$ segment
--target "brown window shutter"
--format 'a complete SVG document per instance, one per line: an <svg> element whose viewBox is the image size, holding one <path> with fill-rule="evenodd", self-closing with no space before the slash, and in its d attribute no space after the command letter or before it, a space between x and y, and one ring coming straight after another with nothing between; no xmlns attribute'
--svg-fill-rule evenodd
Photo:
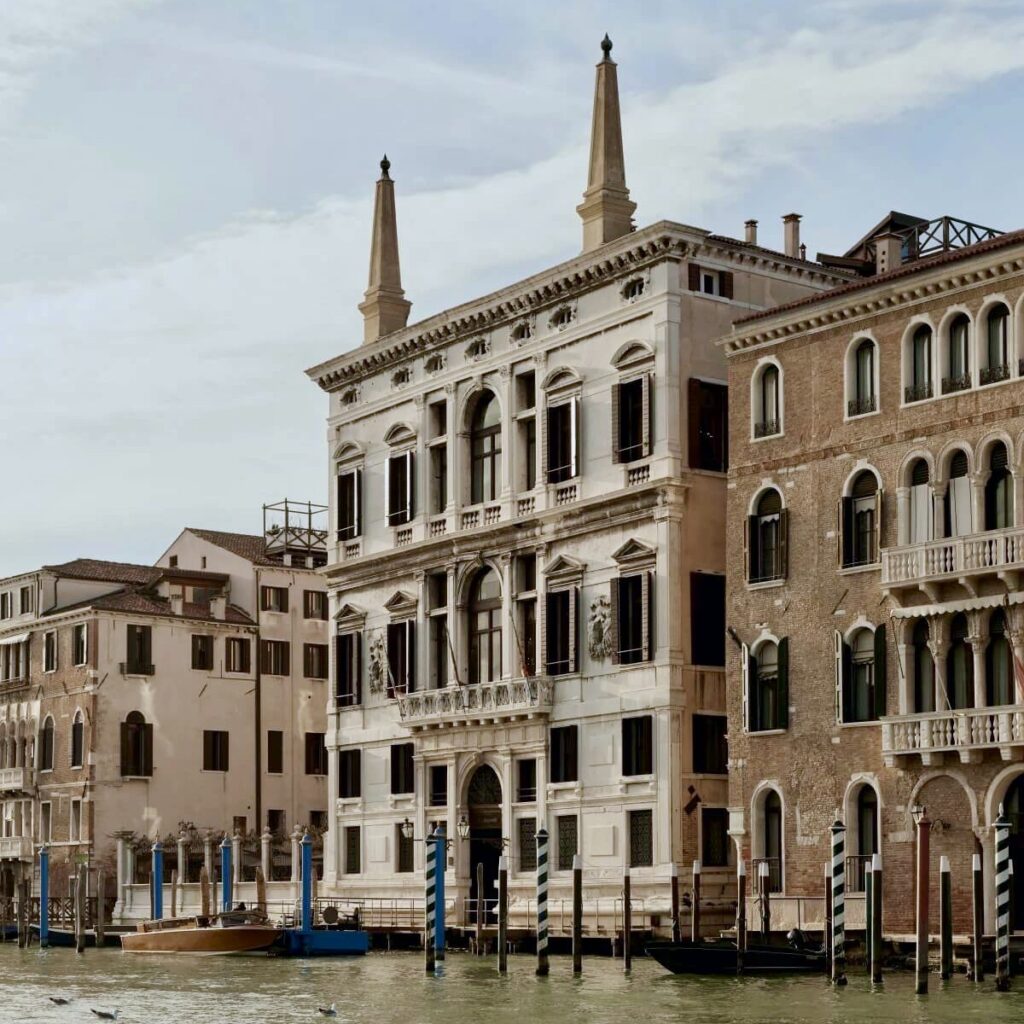
<svg viewBox="0 0 1024 1024"><path fill-rule="evenodd" d="M609 625L610 657L613 664L619 664L619 648L618 629L619 607L619 578L613 578L610 582L610 618Z"/></svg>
<svg viewBox="0 0 1024 1024"><path fill-rule="evenodd" d="M618 464L620 460L620 427L621 415L620 411L621 387L619 382L614 382L611 387L611 448L613 464Z"/></svg>
<svg viewBox="0 0 1024 1024"><path fill-rule="evenodd" d="M720 275L720 292L722 297L729 299L733 299L733 272L722 271Z"/></svg>
<svg viewBox="0 0 1024 1024"><path fill-rule="evenodd" d="M874 556L873 561L881 561L881 533L883 502L883 494L882 490L876 490L874 528Z"/></svg>
<svg viewBox="0 0 1024 1024"><path fill-rule="evenodd" d="M142 755L142 774L147 777L153 775L153 724L147 723L141 727Z"/></svg>
<svg viewBox="0 0 1024 1024"><path fill-rule="evenodd" d="M547 613L548 595L546 589L542 594L538 594L536 609L539 650L537 669L539 675L547 675L547 625L548 617Z"/></svg>
<svg viewBox="0 0 1024 1024"><path fill-rule="evenodd" d="M578 623L579 588L573 586L570 590L569 605L569 628L568 643L569 663L568 672L573 673L578 671L577 659L578 655L577 633Z"/></svg>
<svg viewBox="0 0 1024 1024"><path fill-rule="evenodd" d="M652 448L652 374L648 373L642 377L642 454L644 458L650 456Z"/></svg>
<svg viewBox="0 0 1024 1024"><path fill-rule="evenodd" d="M538 416L538 425L540 433L540 450L541 472L543 483L548 483L549 460L548 453L548 442L550 410L545 401L543 414Z"/></svg>
<svg viewBox="0 0 1024 1024"><path fill-rule="evenodd" d="M690 469L698 467L700 462L699 439L700 405L702 390L701 381L692 377L688 379L687 398L688 442L688 461Z"/></svg>
<svg viewBox="0 0 1024 1024"><path fill-rule="evenodd" d="M691 262L688 265L688 284L689 290L695 292L700 290L700 268L698 264Z"/></svg>
<svg viewBox="0 0 1024 1024"><path fill-rule="evenodd" d="M779 570L781 578L785 579L788 578L788 509L781 509L779 515Z"/></svg>
<svg viewBox="0 0 1024 1024"><path fill-rule="evenodd" d="M652 660L653 654L653 582L654 576L653 572L645 572L643 576L642 595L642 647L641 660L645 662Z"/></svg>

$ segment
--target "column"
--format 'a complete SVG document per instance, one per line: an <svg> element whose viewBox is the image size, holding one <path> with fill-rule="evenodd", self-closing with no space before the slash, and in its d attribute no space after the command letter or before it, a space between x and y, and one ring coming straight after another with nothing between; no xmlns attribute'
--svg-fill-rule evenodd
<svg viewBox="0 0 1024 1024"><path fill-rule="evenodd" d="M504 508L503 519L508 517L513 488L513 483L516 464L515 456L517 439L514 433L515 420L513 416L514 398L514 389L510 385L512 377L510 364L500 366L500 379L499 398L502 414L502 481L499 495Z"/></svg>
<svg viewBox="0 0 1024 1024"><path fill-rule="evenodd" d="M933 496L934 504L934 518L932 534L933 538L940 538L944 536L945 518L945 506L948 481L937 481L935 483Z"/></svg>
<svg viewBox="0 0 1024 1024"><path fill-rule="evenodd" d="M508 552L499 557L502 585L502 634L501 647L502 665L501 678L510 678L517 673L513 670L518 664L518 656L513 629L514 602L512 595L513 586L512 557Z"/></svg>
<svg viewBox="0 0 1024 1024"><path fill-rule="evenodd" d="M947 686L946 667L946 658L950 644L944 637L940 639L929 639L928 646L933 658L935 690L935 705L936 711L945 711L950 710L950 704Z"/></svg>
<svg viewBox="0 0 1024 1024"><path fill-rule="evenodd" d="M413 818L414 837L418 838L426 835L426 813L429 796L429 783L427 769L421 752L417 750L414 752L415 794L415 806ZM415 841L413 845L414 855L414 870L421 870L424 865L424 858L420 847L426 845Z"/></svg>
<svg viewBox="0 0 1024 1024"><path fill-rule="evenodd" d="M461 606L456 601L457 572L455 562L446 566L447 586L447 612L446 621L448 636L449 685L457 685L459 681L465 682L459 660L459 654L462 632L458 611Z"/></svg>
<svg viewBox="0 0 1024 1024"><path fill-rule="evenodd" d="M911 673L912 667L909 662L908 655L911 649L910 645L901 642L897 644L897 656L902 667L899 678L898 701L898 710L900 715L906 715L910 713L911 703L911 694L913 686L913 681ZM901 626L901 630L907 627Z"/></svg>
<svg viewBox="0 0 1024 1024"><path fill-rule="evenodd" d="M301 879L300 846L301 833L297 825L296 825L290 837L291 841L291 882L292 898L296 900L299 896L299 887Z"/></svg>
<svg viewBox="0 0 1024 1024"><path fill-rule="evenodd" d="M272 835L268 825L264 829L261 835L261 867L265 881L270 881L272 868L271 861L271 855ZM325 873L328 866L325 851Z"/></svg>
<svg viewBox="0 0 1024 1024"><path fill-rule="evenodd" d="M445 385L446 403L446 437L447 461L449 482L447 507L446 512L450 515L456 512L461 505L461 492L462 472L459 464L456 440L457 388L453 382ZM452 533L458 529L458 522L454 520L449 523L449 528Z"/></svg>
<svg viewBox="0 0 1024 1024"><path fill-rule="evenodd" d="M985 521L985 485L990 474L987 470L971 474L972 506L972 516L973 532L982 531Z"/></svg>
<svg viewBox="0 0 1024 1024"><path fill-rule="evenodd" d="M241 835L236 831L233 835L231 840L232 854L232 880L233 886L237 889L241 881Z"/></svg>
<svg viewBox="0 0 1024 1024"><path fill-rule="evenodd" d="M906 487L898 487L896 491L897 503L897 546L910 544L911 530L910 518L911 514L910 501L910 489Z"/></svg>
<svg viewBox="0 0 1024 1024"><path fill-rule="evenodd" d="M188 862L187 855L187 838L185 832L180 832L177 843L178 880L182 886L188 882L187 873Z"/></svg>
<svg viewBox="0 0 1024 1024"><path fill-rule="evenodd" d="M215 881L215 876L213 856L213 837L212 832L208 830L203 840L204 854L204 863L211 886Z"/></svg>
<svg viewBox="0 0 1024 1024"><path fill-rule="evenodd" d="M974 707L979 709L987 706L986 667L985 653L988 637L980 633L975 634L973 627L966 640L972 649L973 663ZM969 617L973 620L977 617L973 614Z"/></svg>
<svg viewBox="0 0 1024 1024"><path fill-rule="evenodd" d="M416 662L414 667L415 689L420 692L430 688L429 667L430 643L430 621L428 613L429 603L428 588L426 582L427 577L425 571L419 570L414 574L417 592L417 601L415 658Z"/></svg>

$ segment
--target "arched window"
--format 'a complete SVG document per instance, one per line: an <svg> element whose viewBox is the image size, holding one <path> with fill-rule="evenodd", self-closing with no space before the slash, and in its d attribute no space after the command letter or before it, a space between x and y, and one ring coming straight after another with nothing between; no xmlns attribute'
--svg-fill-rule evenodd
<svg viewBox="0 0 1024 1024"><path fill-rule="evenodd" d="M968 474L969 466L967 455L963 450L957 450L950 461L949 480L944 506L944 525L946 537L963 536L973 533L973 506L970 482Z"/></svg>
<svg viewBox="0 0 1024 1024"><path fill-rule="evenodd" d="M971 648L967 642L968 626L966 615L961 613L954 616L951 623L951 642L947 657L946 688L950 708L955 710L973 707L974 685L973 660Z"/></svg>
<svg viewBox="0 0 1024 1024"><path fill-rule="evenodd" d="M148 723L139 711L131 711L121 726L121 775L125 777L147 777L152 775L152 725Z"/></svg>
<svg viewBox="0 0 1024 1024"><path fill-rule="evenodd" d="M929 638L929 628L926 619L920 619L916 624L913 631L912 651L914 696L914 713L927 713L935 711L935 679L933 658L928 644Z"/></svg>
<svg viewBox="0 0 1024 1024"><path fill-rule="evenodd" d="M747 659L745 686L749 731L753 732L788 728L788 641L784 639L777 644L769 640L762 643L755 654Z"/></svg>
<svg viewBox="0 0 1024 1024"><path fill-rule="evenodd" d="M470 434L471 456L471 490L470 501L474 504L495 500L500 492L501 482L501 416L498 401L492 393L488 392L481 395L474 407Z"/></svg>
<svg viewBox="0 0 1024 1024"><path fill-rule="evenodd" d="M924 400L933 397L932 366L932 328L925 323L916 328L911 338L908 365L909 380L905 387L904 399L906 403Z"/></svg>
<svg viewBox="0 0 1024 1024"><path fill-rule="evenodd" d="M82 767L84 763L84 721L82 713L79 709L75 714L72 726L71 737L71 767Z"/></svg>
<svg viewBox="0 0 1024 1024"><path fill-rule="evenodd" d="M864 628L855 633L850 644L850 666L847 691L844 695L844 722L864 722L876 719L875 682L875 631Z"/></svg>
<svg viewBox="0 0 1024 1024"><path fill-rule="evenodd" d="M875 371L876 349L874 342L869 339L863 339L857 346L854 353L852 392L848 402L848 415L852 417L877 411L877 397L875 389Z"/></svg>
<svg viewBox="0 0 1024 1024"><path fill-rule="evenodd" d="M985 522L984 526L985 530L1005 529L1013 525L1014 518L1013 499L1013 480L1009 468L1008 454L1005 444L1000 441L991 446L989 457L989 476L985 486Z"/></svg>
<svg viewBox="0 0 1024 1024"><path fill-rule="evenodd" d="M781 433L781 395L779 370L774 364L767 364L761 370L759 377L755 383L755 392L753 433L755 438L771 436Z"/></svg>
<svg viewBox="0 0 1024 1024"><path fill-rule="evenodd" d="M777 490L770 488L763 493L758 502L754 514L748 517L746 532L748 582L755 583L784 579L787 573L788 521L786 510L782 508L781 496Z"/></svg>
<svg viewBox="0 0 1024 1024"><path fill-rule="evenodd" d="M949 325L947 344L947 364L948 374L943 380L942 387L943 395L971 388L970 343L970 320L966 314L961 313L956 316Z"/></svg>
<svg viewBox="0 0 1024 1024"><path fill-rule="evenodd" d="M39 769L43 771L53 770L54 764L54 719L48 715L43 724L40 736Z"/></svg>
<svg viewBox="0 0 1024 1024"><path fill-rule="evenodd" d="M858 791L856 805L857 827L857 843L854 875L848 880L851 891L861 892L865 890L866 875L870 867L873 854L879 852L878 837L878 809L877 796L873 787L865 784Z"/></svg>
<svg viewBox="0 0 1024 1024"><path fill-rule="evenodd" d="M502 669L501 652L502 639L501 612L502 601L499 583L496 573L490 569L481 569L471 583L468 607L468 628L471 683L487 682L500 678Z"/></svg>
<svg viewBox="0 0 1024 1024"><path fill-rule="evenodd" d="M781 799L776 791L770 790L766 796L763 808L763 844L764 858L768 865L769 892L780 892L782 887L783 820Z"/></svg>
<svg viewBox="0 0 1024 1024"><path fill-rule="evenodd" d="M881 495L875 474L865 469L853 481L849 496L841 499L842 567L870 566L879 560L880 536L880 515Z"/></svg>
<svg viewBox="0 0 1024 1024"><path fill-rule="evenodd" d="M1000 303L990 309L986 318L986 366L980 370L979 380L982 385L1009 379L1010 374L1009 343L1008 335L1009 311L1006 306Z"/></svg>
<svg viewBox="0 0 1024 1024"><path fill-rule="evenodd" d="M919 458L911 465L909 476L910 492L909 543L921 543L932 539L933 534L934 512L933 498L928 464L923 458Z"/></svg>
<svg viewBox="0 0 1024 1024"><path fill-rule="evenodd" d="M1012 652L1007 636L1005 613L1000 608L992 614L989 626L989 639L986 650L985 666L986 672L986 703L990 706L997 706L1015 703L1012 659Z"/></svg>

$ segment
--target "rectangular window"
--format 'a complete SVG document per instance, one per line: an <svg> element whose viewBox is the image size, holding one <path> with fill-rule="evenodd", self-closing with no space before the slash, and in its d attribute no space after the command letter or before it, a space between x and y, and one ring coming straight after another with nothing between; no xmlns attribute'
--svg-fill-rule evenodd
<svg viewBox="0 0 1024 1024"><path fill-rule="evenodd" d="M516 605L517 620L515 623L520 669L523 676L530 677L536 675L536 598L517 598Z"/></svg>
<svg viewBox="0 0 1024 1024"><path fill-rule="evenodd" d="M57 668L57 635L56 631L49 631L44 634L43 655L43 668L45 672L54 672Z"/></svg>
<svg viewBox="0 0 1024 1024"><path fill-rule="evenodd" d="M690 572L690 602L691 662L695 665L725 667L726 606L725 576L721 574Z"/></svg>
<svg viewBox="0 0 1024 1024"><path fill-rule="evenodd" d="M33 590L31 586L20 587L20 614L24 615L33 611L34 604L33 599Z"/></svg>
<svg viewBox="0 0 1024 1024"><path fill-rule="evenodd" d="M640 716L622 719L622 775L627 776L649 775L653 773L653 718L649 716Z"/></svg>
<svg viewBox="0 0 1024 1024"><path fill-rule="evenodd" d="M520 818L517 823L518 839L519 870L523 872L535 871L537 866L536 835L537 828L536 818L530 817L528 818Z"/></svg>
<svg viewBox="0 0 1024 1024"><path fill-rule="evenodd" d="M447 403L444 399L434 402L429 405L429 414L430 436L432 440L446 436L447 432Z"/></svg>
<svg viewBox="0 0 1024 1024"><path fill-rule="evenodd" d="M390 749L391 755L391 794L412 794L415 788L414 777L414 743L404 743L402 744L393 744Z"/></svg>
<svg viewBox="0 0 1024 1024"><path fill-rule="evenodd" d="M569 401L549 407L547 411L547 479L549 483L558 483L576 477L578 472L577 460L577 432L578 400L574 398Z"/></svg>
<svg viewBox="0 0 1024 1024"><path fill-rule="evenodd" d="M327 812L322 810L311 810L309 816L310 828L320 832L327 832L328 824Z"/></svg>
<svg viewBox="0 0 1024 1024"><path fill-rule="evenodd" d="M152 663L152 628L148 626L129 624L127 628L126 657L125 673L140 675L151 675L154 671Z"/></svg>
<svg viewBox="0 0 1024 1024"><path fill-rule="evenodd" d="M527 371L516 376L516 386L517 412L527 411L535 408L536 398L535 371Z"/></svg>
<svg viewBox="0 0 1024 1024"><path fill-rule="evenodd" d="M328 646L324 644L303 644L303 653L304 677L312 679L326 679L328 675Z"/></svg>
<svg viewBox="0 0 1024 1024"><path fill-rule="evenodd" d="M402 525L411 521L413 517L413 452L410 451L388 457L386 465L386 519L390 526Z"/></svg>
<svg viewBox="0 0 1024 1024"><path fill-rule="evenodd" d="M724 473L728 468L728 402L726 385L690 378L688 390L689 463L694 468Z"/></svg>
<svg viewBox="0 0 1024 1024"><path fill-rule="evenodd" d="M361 870L361 830L359 826L345 826L344 831L344 874L359 874Z"/></svg>
<svg viewBox="0 0 1024 1024"><path fill-rule="evenodd" d="M279 730L267 730L267 773L272 774L283 774L283 732Z"/></svg>
<svg viewBox="0 0 1024 1024"><path fill-rule="evenodd" d="M429 452L430 480L430 514L435 515L443 513L447 507L448 499L448 486L447 447L444 442L430 447Z"/></svg>
<svg viewBox="0 0 1024 1024"><path fill-rule="evenodd" d="M191 666L193 670L211 671L213 667L214 649L214 636L196 634L191 637Z"/></svg>
<svg viewBox="0 0 1024 1024"><path fill-rule="evenodd" d="M443 807L448 805L448 792L447 788L448 778L448 770L447 765L434 765L429 767L429 791L428 804L433 807Z"/></svg>
<svg viewBox="0 0 1024 1024"><path fill-rule="evenodd" d="M727 773L728 752L727 739L727 718L722 715L693 714L693 770L695 774L712 774L723 775Z"/></svg>
<svg viewBox="0 0 1024 1024"><path fill-rule="evenodd" d="M71 767L76 768L82 767L84 763L84 722L81 716L81 712L77 712L72 724L71 739L72 737L71 750Z"/></svg>
<svg viewBox="0 0 1024 1024"><path fill-rule="evenodd" d="M249 637L228 637L225 642L225 671L236 673L248 673L251 669L251 654Z"/></svg>
<svg viewBox="0 0 1024 1024"><path fill-rule="evenodd" d="M358 748L339 751L339 788L338 797L344 799L353 799L361 796L361 752Z"/></svg>
<svg viewBox="0 0 1024 1024"><path fill-rule="evenodd" d="M290 675L290 643L286 641L261 640L261 672L270 675Z"/></svg>
<svg viewBox="0 0 1024 1024"><path fill-rule="evenodd" d="M415 621L410 619L405 621L389 623L387 627L387 696L390 698L416 691L415 670Z"/></svg>
<svg viewBox="0 0 1024 1024"><path fill-rule="evenodd" d="M733 273L700 266L694 263L689 263L688 270L689 290L709 295L715 295L730 299L733 298Z"/></svg>
<svg viewBox="0 0 1024 1024"><path fill-rule="evenodd" d="M630 867L653 867L653 812L649 810L633 810L628 813L629 841L629 859Z"/></svg>
<svg viewBox="0 0 1024 1024"><path fill-rule="evenodd" d="M523 490L533 490L537 483L536 419L532 416L521 421L520 426L522 448L523 470Z"/></svg>
<svg viewBox="0 0 1024 1024"><path fill-rule="evenodd" d="M260 589L260 608L264 611L270 611L283 613L288 611L288 589L284 587L278 587L263 585Z"/></svg>
<svg viewBox="0 0 1024 1024"><path fill-rule="evenodd" d="M343 633L336 638L336 701L339 706L353 706L361 703L361 633Z"/></svg>
<svg viewBox="0 0 1024 1024"><path fill-rule="evenodd" d="M42 802L40 805L40 823L39 842L49 844L52 840L52 806L51 802Z"/></svg>
<svg viewBox="0 0 1024 1024"><path fill-rule="evenodd" d="M12 592L2 592L0 595L0 619L4 619L11 618L13 614Z"/></svg>
<svg viewBox="0 0 1024 1024"><path fill-rule="evenodd" d="M326 776L328 772L327 751L325 743L325 734L318 732L305 732L305 775Z"/></svg>
<svg viewBox="0 0 1024 1024"><path fill-rule="evenodd" d="M616 630L615 660L623 664L639 663L651 660L653 648L653 617L652 613L653 573L645 572L612 579L612 615Z"/></svg>
<svg viewBox="0 0 1024 1024"><path fill-rule="evenodd" d="M361 511L362 469L355 469L339 474L337 478L337 538L342 541L361 536Z"/></svg>
<svg viewBox="0 0 1024 1024"><path fill-rule="evenodd" d="M412 835L406 837L402 825L395 825L395 842L397 854L397 860L396 869L398 873L410 873L414 871L414 848L415 840Z"/></svg>
<svg viewBox="0 0 1024 1024"><path fill-rule="evenodd" d="M448 662L447 615L431 615L430 622L430 653L431 685L435 688L445 688L448 684Z"/></svg>
<svg viewBox="0 0 1024 1024"><path fill-rule="evenodd" d="M327 595L326 591L312 590L303 590L303 618L309 620L322 620L326 622L328 605Z"/></svg>
<svg viewBox="0 0 1024 1024"><path fill-rule="evenodd" d="M557 870L564 871L572 870L573 860L578 851L578 820L576 815L567 815L556 818L557 863Z"/></svg>
<svg viewBox="0 0 1024 1024"><path fill-rule="evenodd" d="M82 803L81 799L73 798L70 803L69 838L71 842L79 842L82 838Z"/></svg>
<svg viewBox="0 0 1024 1024"><path fill-rule="evenodd" d="M722 808L711 808L703 807L701 811L702 839L701 843L702 865L706 867L727 867L729 863L729 853L731 841L728 835L729 819L728 809Z"/></svg>
<svg viewBox="0 0 1024 1024"><path fill-rule="evenodd" d="M537 770L536 758L518 760L517 765L517 802L532 803L536 801L537 795Z"/></svg>
<svg viewBox="0 0 1024 1024"><path fill-rule="evenodd" d="M578 725L552 728L550 732L551 782L556 783L574 782L578 780Z"/></svg>
<svg viewBox="0 0 1024 1024"><path fill-rule="evenodd" d="M203 771L227 772L229 768L229 735L227 731L217 730L203 730Z"/></svg>
<svg viewBox="0 0 1024 1024"><path fill-rule="evenodd" d="M651 455L651 375L645 374L633 379L614 384L612 397L613 461L619 463L629 463Z"/></svg>
<svg viewBox="0 0 1024 1024"><path fill-rule="evenodd" d="M549 591L546 596L546 673L551 676L571 673L577 671L578 588L574 587L557 591Z"/></svg>
<svg viewBox="0 0 1024 1024"><path fill-rule="evenodd" d="M267 809L267 827L273 836L282 836L286 834L286 812L282 809Z"/></svg>

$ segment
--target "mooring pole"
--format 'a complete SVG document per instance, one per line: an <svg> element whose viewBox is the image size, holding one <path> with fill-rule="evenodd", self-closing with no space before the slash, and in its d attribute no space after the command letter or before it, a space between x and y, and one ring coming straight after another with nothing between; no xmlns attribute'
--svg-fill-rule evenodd
<svg viewBox="0 0 1024 1024"><path fill-rule="evenodd" d="M1010 823L1005 815L1003 805L1000 804L998 817L995 823L996 926L996 987L998 991L1008 991L1010 986L1009 973L1009 922L1010 900L1010 868L1009 847Z"/></svg>
<svg viewBox="0 0 1024 1024"><path fill-rule="evenodd" d="M151 908L153 920L160 920L163 916L163 849L162 844L158 838L153 844L151 849L152 859L152 890L153 904Z"/></svg>
<svg viewBox="0 0 1024 1024"><path fill-rule="evenodd" d="M832 873L832 887L831 891L832 905L832 982L839 987L847 983L845 972L845 828L838 816L831 826Z"/></svg>
<svg viewBox="0 0 1024 1024"><path fill-rule="evenodd" d="M434 834L434 841L436 848L436 884L437 894L434 938L435 942L435 956L437 961L444 961L446 953L446 890L447 842L445 825L439 824L436 828Z"/></svg>
<svg viewBox="0 0 1024 1024"><path fill-rule="evenodd" d="M678 868L675 862L671 863L670 870L670 903L671 925L671 938L673 943L681 942L680 902Z"/></svg>
<svg viewBox="0 0 1024 1024"><path fill-rule="evenodd" d="M477 897L475 929L476 956L482 956L484 952L483 945L483 925L485 901L484 884L484 866L482 861L477 863L476 872L476 887Z"/></svg>
<svg viewBox="0 0 1024 1024"><path fill-rule="evenodd" d="M698 944L701 940L701 860L694 860L692 867L692 897L691 920L691 941ZM680 940L674 936L674 941ZM678 907L676 907L676 914L678 914Z"/></svg>
<svg viewBox="0 0 1024 1024"><path fill-rule="evenodd" d="M824 866L824 912L823 945L829 972L831 977L832 923L832 889L831 864L827 862Z"/></svg>
<svg viewBox="0 0 1024 1024"><path fill-rule="evenodd" d="M917 824L917 886L915 979L915 992L919 995L927 994L928 988L929 901L929 857L930 831L931 823L927 817L926 813L923 809Z"/></svg>
<svg viewBox="0 0 1024 1024"><path fill-rule="evenodd" d="M232 904L232 850L231 843L227 835L225 834L220 845L221 857L221 900L222 912L230 911Z"/></svg>
<svg viewBox="0 0 1024 1024"><path fill-rule="evenodd" d="M425 914L424 937L425 967L426 973L433 974L435 970L435 946L434 939L436 904L437 845L428 837L425 853L426 858L424 878L425 882Z"/></svg>
<svg viewBox="0 0 1024 1024"><path fill-rule="evenodd" d="M874 902L873 897L874 881L873 872L869 861L864 871L865 911L865 962L870 978L872 961L873 927Z"/></svg>
<svg viewBox="0 0 1024 1024"><path fill-rule="evenodd" d="M1007 928L1008 935L1012 933L1014 929L1014 909L1016 905L1014 864L1012 857L1008 862L1009 892L1009 918ZM1014 974L1014 962L1012 957L1008 956L1007 961L1007 969L1008 977L1012 978Z"/></svg>
<svg viewBox="0 0 1024 1024"><path fill-rule="evenodd" d="M101 866L97 869L96 882L96 910L94 922L95 939L97 948L103 948L105 944L105 871Z"/></svg>
<svg viewBox="0 0 1024 1024"><path fill-rule="evenodd" d="M549 975L548 926L548 832L543 826L536 832L537 854L537 933L536 946L537 958L536 975L541 976Z"/></svg>
<svg viewBox="0 0 1024 1024"><path fill-rule="evenodd" d="M76 949L78 953L84 953L86 942L86 890L87 886L86 875L87 868L85 864L80 864L77 873L77 881L75 903L75 921Z"/></svg>
<svg viewBox="0 0 1024 1024"><path fill-rule="evenodd" d="M312 839L308 832L303 833L300 843L301 853L301 929L304 936L312 932Z"/></svg>
<svg viewBox="0 0 1024 1024"><path fill-rule="evenodd" d="M769 944L770 928L769 865L766 860L762 860L758 866L758 879L760 906L760 919L761 941L765 944Z"/></svg>
<svg viewBox="0 0 1024 1024"><path fill-rule="evenodd" d="M632 961L632 945L631 941L632 933L631 881L630 869L626 866L623 877L623 947L624 969L627 973L631 971Z"/></svg>
<svg viewBox="0 0 1024 1024"><path fill-rule="evenodd" d="M48 948L49 908L49 852L47 846L43 845L40 849L39 854L40 880L40 921L39 932L40 948Z"/></svg>
<svg viewBox="0 0 1024 1024"><path fill-rule="evenodd" d="M178 870L172 870L170 882L170 915L172 919L177 918L178 902Z"/></svg>
<svg viewBox="0 0 1024 1024"><path fill-rule="evenodd" d="M973 979L976 983L984 980L983 956L984 914L984 892L983 873L981 856L977 853L972 856L972 908L973 924L972 947Z"/></svg>
<svg viewBox="0 0 1024 1024"><path fill-rule="evenodd" d="M737 938L737 974L742 974L744 967L744 958L747 942L746 915L746 868L744 859L739 859L737 867L737 922L736 926Z"/></svg>
<svg viewBox="0 0 1024 1024"><path fill-rule="evenodd" d="M577 853L573 858L572 930L572 969L574 976L582 973L582 926L583 904L582 877L582 857Z"/></svg>
<svg viewBox="0 0 1024 1024"><path fill-rule="evenodd" d="M949 980L952 975L953 956L952 939L953 930L952 925L952 894L950 861L947 856L943 855L940 860L940 979L944 981Z"/></svg>
<svg viewBox="0 0 1024 1024"><path fill-rule="evenodd" d="M498 873L498 970L501 975L507 973L507 949L508 941L507 937L508 915L508 876L507 857L502 853L499 858Z"/></svg>
<svg viewBox="0 0 1024 1024"><path fill-rule="evenodd" d="M882 932L883 881L882 862L880 853L875 853L872 857L871 869L872 883L872 920L871 963L871 978L873 983L880 984L882 980Z"/></svg>

